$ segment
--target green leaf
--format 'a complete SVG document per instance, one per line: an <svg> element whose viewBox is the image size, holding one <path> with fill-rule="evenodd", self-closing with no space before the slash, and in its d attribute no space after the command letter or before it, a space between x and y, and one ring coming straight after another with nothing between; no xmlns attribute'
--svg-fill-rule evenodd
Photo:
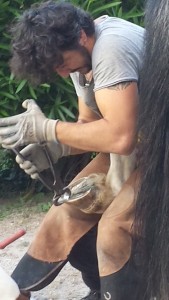
<svg viewBox="0 0 169 300"><path fill-rule="evenodd" d="M29 84L29 91L33 99L37 99L37 96L35 91Z"/></svg>
<svg viewBox="0 0 169 300"><path fill-rule="evenodd" d="M102 12L107 9L110 8L117 6L121 4L121 0L120 2L118 2L107 4L97 8L98 9L94 9L92 12L93 15L99 12Z"/></svg>
<svg viewBox="0 0 169 300"><path fill-rule="evenodd" d="M3 96L4 96L10 99L15 100L16 100L16 97L13 95L7 92L0 91L0 95Z"/></svg>
<svg viewBox="0 0 169 300"><path fill-rule="evenodd" d="M58 114L61 120L66 121L66 119L64 115L61 110L58 110Z"/></svg>
<svg viewBox="0 0 169 300"><path fill-rule="evenodd" d="M14 75L15 74L11 73L9 78L11 82L13 79L14 81Z"/></svg>
<svg viewBox="0 0 169 300"><path fill-rule="evenodd" d="M6 117L9 116L6 110L0 108L0 114L2 117Z"/></svg>
<svg viewBox="0 0 169 300"><path fill-rule="evenodd" d="M64 112L70 117L74 119L75 117L75 116L69 109L64 106L61 107L61 108L63 112Z"/></svg>
<svg viewBox="0 0 169 300"><path fill-rule="evenodd" d="M144 13L142 12L129 12L131 13L123 14L123 18L126 19L135 18L136 17L140 17L144 15Z"/></svg>
<svg viewBox="0 0 169 300"><path fill-rule="evenodd" d="M41 87L50 88L50 85L46 83L40 85Z"/></svg>
<svg viewBox="0 0 169 300"><path fill-rule="evenodd" d="M54 107L52 107L48 115L48 118L53 119L55 119L55 116Z"/></svg>
<svg viewBox="0 0 169 300"><path fill-rule="evenodd" d="M1 42L0 47L2 49L9 50L10 48L10 46L6 44L2 44Z"/></svg>
<svg viewBox="0 0 169 300"><path fill-rule="evenodd" d="M66 91L69 95L69 93L74 93L74 88L70 85L68 86L67 84L60 82L59 82L57 86L58 86L58 89L59 87L62 91Z"/></svg>
<svg viewBox="0 0 169 300"><path fill-rule="evenodd" d="M4 8L9 6L10 2L8 1L5 2L0 4L1 8Z"/></svg>
<svg viewBox="0 0 169 300"><path fill-rule="evenodd" d="M16 93L15 91L16 94L20 92L23 88L27 82L27 80L22 80L17 88Z"/></svg>

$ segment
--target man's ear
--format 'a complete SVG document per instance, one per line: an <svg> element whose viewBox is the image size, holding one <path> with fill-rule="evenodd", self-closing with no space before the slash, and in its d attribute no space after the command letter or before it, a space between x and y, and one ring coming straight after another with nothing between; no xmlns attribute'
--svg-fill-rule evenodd
<svg viewBox="0 0 169 300"><path fill-rule="evenodd" d="M87 40L87 36L83 29L81 30L81 34L80 41L79 42L81 46L86 46Z"/></svg>

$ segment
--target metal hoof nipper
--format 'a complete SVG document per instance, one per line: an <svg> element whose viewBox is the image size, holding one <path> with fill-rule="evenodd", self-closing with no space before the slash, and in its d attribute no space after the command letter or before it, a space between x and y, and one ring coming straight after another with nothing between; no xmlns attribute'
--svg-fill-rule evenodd
<svg viewBox="0 0 169 300"><path fill-rule="evenodd" d="M65 191L63 183L61 180L59 173L55 170L53 162L49 152L45 143L41 144L43 143L39 144L42 148L45 154L49 164L50 169L52 174L53 180L47 180L46 176L44 174L40 173L38 173L38 178L47 189L54 192L53 201L54 204L57 205L57 200ZM15 148L11 150L17 155L24 161L27 159Z"/></svg>
<svg viewBox="0 0 169 300"><path fill-rule="evenodd" d="M49 163L50 168L52 173L53 182L49 184L49 181L45 178L46 177L39 172L39 179L49 190L54 192L53 200L53 204L57 206L66 203L76 206L77 208L86 213L97 213L101 214L108 206L111 203L113 196L111 187L107 184L106 179L106 174L91 174L87 177L84 177L77 180L65 187L64 187L59 174L55 169L53 164L52 159L45 144L40 144L42 147ZM24 161L25 159L21 153L17 149L13 149L14 153L20 156Z"/></svg>
<svg viewBox="0 0 169 300"><path fill-rule="evenodd" d="M67 204L73 205L82 211L89 214L96 213L100 214L104 212L105 210L113 200L113 195L111 187L107 184L106 179L106 175L101 173L102 174L95 174L95 173L85 177L81 178L68 185L65 189L65 191L57 200L57 205L59 205L65 203L69 203Z"/></svg>

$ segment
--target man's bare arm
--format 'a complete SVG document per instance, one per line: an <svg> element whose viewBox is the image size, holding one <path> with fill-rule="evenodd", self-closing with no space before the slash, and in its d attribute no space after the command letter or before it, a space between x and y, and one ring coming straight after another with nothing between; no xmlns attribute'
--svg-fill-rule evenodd
<svg viewBox="0 0 169 300"><path fill-rule="evenodd" d="M100 117L90 109L80 97L78 99L78 118L77 122L78 124L82 124L95 121L96 120L100 119ZM83 153L88 152L88 151L71 147L71 155L79 154Z"/></svg>
<svg viewBox="0 0 169 300"><path fill-rule="evenodd" d="M109 153L128 154L133 150L135 138L135 133L138 104L138 94L137 83L133 82L126 82L111 87L98 90L95 94L97 105L102 115L101 119L92 121L87 123L78 123L58 122L56 129L57 138L62 143L78 149L82 149L88 151L93 151Z"/></svg>
<svg viewBox="0 0 169 300"><path fill-rule="evenodd" d="M116 90L117 91L126 89L130 84L131 86L132 82L131 81L127 81L127 82L118 83L118 84L108 87L109 89Z"/></svg>

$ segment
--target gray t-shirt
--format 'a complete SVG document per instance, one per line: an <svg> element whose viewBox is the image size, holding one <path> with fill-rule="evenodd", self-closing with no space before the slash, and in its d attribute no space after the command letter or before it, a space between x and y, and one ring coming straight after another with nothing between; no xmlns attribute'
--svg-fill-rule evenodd
<svg viewBox="0 0 169 300"><path fill-rule="evenodd" d="M96 41L92 53L92 66L93 78L89 86L85 86L85 77L77 72L70 75L72 79L78 96L81 97L89 108L101 117L102 117L95 100L95 91L120 83L120 82L131 81L139 82L139 76L144 50L144 34L145 30L143 28L119 18L103 16L99 23L96 23ZM107 176L107 180L111 185L114 197L120 190L122 185L128 178L134 169L135 168L136 158L135 151L134 151L130 156L126 156L113 153L110 153L110 162L111 160L109 171Z"/></svg>
<svg viewBox="0 0 169 300"><path fill-rule="evenodd" d="M77 95L82 98L91 109L98 114L101 115L96 103L94 92L100 89L108 87L124 81L134 81L138 82L143 53L144 33L144 29L141 27L122 19L107 16L103 16L98 24L95 25L96 29L96 41L92 53L92 66L93 78L89 86L85 86L85 79L83 75L79 74L79 72L73 73L71 75Z"/></svg>

